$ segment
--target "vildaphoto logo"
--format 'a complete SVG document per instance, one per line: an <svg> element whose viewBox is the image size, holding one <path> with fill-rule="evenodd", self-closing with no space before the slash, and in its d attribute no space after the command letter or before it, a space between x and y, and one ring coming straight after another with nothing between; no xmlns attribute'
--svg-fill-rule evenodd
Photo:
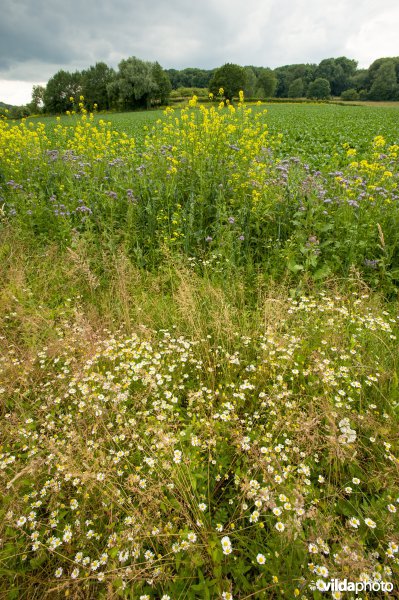
<svg viewBox="0 0 399 600"><path fill-rule="evenodd" d="M392 592L394 587L391 582L375 581L369 581L357 582L349 581L346 579L341 580L337 579L333 579L326 581L319 578L312 587L322 592L354 592L358 594L362 592Z"/></svg>

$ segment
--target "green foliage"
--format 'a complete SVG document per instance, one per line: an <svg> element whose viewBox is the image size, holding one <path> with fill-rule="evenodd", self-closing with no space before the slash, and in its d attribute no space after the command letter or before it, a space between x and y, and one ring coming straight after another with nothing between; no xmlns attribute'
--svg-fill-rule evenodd
<svg viewBox="0 0 399 600"><path fill-rule="evenodd" d="M228 63L215 70L209 84L209 90L215 96L219 96L219 89L223 87L224 93L224 97L230 101L232 101L233 97L238 95L239 91L244 89L246 82L245 70L237 64Z"/></svg>
<svg viewBox="0 0 399 600"><path fill-rule="evenodd" d="M173 89L184 88L190 88L194 87L199 88L208 88L209 83L213 73L213 70L209 70L194 68L187 68L182 70L170 69L165 70L171 82Z"/></svg>
<svg viewBox="0 0 399 600"><path fill-rule="evenodd" d="M258 90L260 90L263 97L269 98L274 96L277 85L277 79L275 73L270 69L262 68L258 73L257 86L258 84Z"/></svg>
<svg viewBox="0 0 399 600"><path fill-rule="evenodd" d="M6 118L19 120L30 116L32 112L32 108L31 103L27 105L17 106L12 106L8 109L5 110L3 114Z"/></svg>
<svg viewBox="0 0 399 600"><path fill-rule="evenodd" d="M328 80L323 78L316 78L309 86L307 92L307 97L317 99L328 99L331 94L330 84Z"/></svg>
<svg viewBox="0 0 399 600"><path fill-rule="evenodd" d="M69 99L79 97L82 90L82 77L80 72L71 73L60 69L48 82L43 97L45 112L57 114L66 112L68 110L73 110L74 106L74 101Z"/></svg>
<svg viewBox="0 0 399 600"><path fill-rule="evenodd" d="M103 116L84 114L17 123L0 122L0 282L0 355L1 432L0 596L6 598L180 598L322 598L313 583L322 577L398 581L398 333L399 241L397 109L310 104L273 105L263 108L199 106L192 99L190 108Z"/></svg>
<svg viewBox="0 0 399 600"><path fill-rule="evenodd" d="M254 97L258 89L258 79L252 67L247 66L244 67L245 73L245 85L243 89L246 98Z"/></svg>
<svg viewBox="0 0 399 600"><path fill-rule="evenodd" d="M328 80L330 85L332 96L339 96L343 91L349 87L350 78L355 74L357 65L356 61L345 57L341 57L336 59L332 58L322 60L315 71L315 78L323 78Z"/></svg>
<svg viewBox="0 0 399 600"><path fill-rule="evenodd" d="M367 69L360 69L353 74L350 78L349 83L349 89L355 88L354 89L359 92L362 90L367 88L369 75Z"/></svg>
<svg viewBox="0 0 399 600"><path fill-rule="evenodd" d="M155 62L152 67L152 76L157 86L156 95L155 99L161 104L167 104L172 87L171 83L167 75L162 68L158 62Z"/></svg>
<svg viewBox="0 0 399 600"><path fill-rule="evenodd" d="M288 65L275 69L274 72L277 78L277 84L276 93L277 97L288 97L288 94L290 86L295 80L301 78L304 83L304 91L306 91L307 86L314 78L314 73L317 65L309 64L295 64L293 65Z"/></svg>
<svg viewBox="0 0 399 600"><path fill-rule="evenodd" d="M106 110L110 108L110 102L107 87L115 77L115 73L113 69L109 67L103 62L99 62L94 66L92 66L82 72L82 94L84 97L86 107L91 110L96 103L98 110Z"/></svg>
<svg viewBox="0 0 399 600"><path fill-rule="evenodd" d="M180 87L175 90L172 90L170 96L172 98L187 98L191 99L194 95L200 98L208 98L208 88L198 88L194 87L192 88Z"/></svg>
<svg viewBox="0 0 399 600"><path fill-rule="evenodd" d="M397 79L394 60L384 60L380 65L373 76L373 82L367 98L373 100L399 100L399 87Z"/></svg>
<svg viewBox="0 0 399 600"><path fill-rule="evenodd" d="M304 84L302 78L296 78L290 85L288 91L288 97L291 98L299 98L303 96L304 92Z"/></svg>
<svg viewBox="0 0 399 600"><path fill-rule="evenodd" d="M61 173L52 176L50 190L29 182L24 192L9 186L4 191L7 214L13 214L24 230L35 230L38 236L69 244L74 230L91 231L123 241L133 261L150 269L158 268L165 249L197 259L220 248L223 261L238 268L248 263L279 280L287 270L299 279L306 273L311 277L329 272L338 276L348 276L352 267L358 268L371 285L396 286L395 278L391 276L398 254L396 232L399 225L395 205L387 212L387 200L394 191L395 178L391 175L390 156L365 173L356 170L362 159L372 161L374 138L364 132L384 131L393 145L392 133L397 117L395 110L359 110L355 116L353 110L335 106L278 106L270 105L270 151L261 140L267 133L261 112L253 122L244 110L241 123L233 111L229 116L220 109L203 121L204 107L190 111L190 121L182 121L180 112L168 114L166 128L163 119L151 133L136 137L134 153L122 136L133 124L126 115L115 115L109 125L94 118L90 127L72 119L57 127L51 142L53 148L66 143L78 156L97 155L103 142L111 165L122 161L127 172L140 174L124 183L119 170L93 161L92 175L102 186L90 185L77 162L43 160L40 168L34 158L35 169L43 172L38 179L47 181L47 169L61 168ZM286 156L295 157L313 169L322 171L326 180L311 177L301 165L292 160L285 161ZM374 224L379 223L384 232L386 253L378 250L378 232ZM366 190L359 204L356 177L362 177ZM120 142L108 140L108 129L121 132ZM220 189L227 189L231 201L226 205ZM254 138L244 143L239 136L244 131ZM4 180L15 180L15 173L6 170ZM343 185L335 177L336 171L345 173ZM32 165L18 166L22 173L30 173ZM254 173L261 173L259 183L254 187ZM45 200L48 193L63 200ZM161 113L153 113L152 120L157 121ZM235 226L226 226L230 216ZM312 195L308 190L309 185L317 191ZM213 134L205 130L212 123ZM373 177L374 167L380 179ZM195 156L195 169L190 165ZM320 244L309 242L314 237Z"/></svg>
<svg viewBox="0 0 399 600"><path fill-rule="evenodd" d="M58 72L49 81L45 91L39 86L34 86L32 100L28 107L19 107L13 114L13 118L19 118L30 113L38 114L43 107L46 113L61 113L75 108L69 97L77 98L82 94L85 99L85 106L91 110L95 103L101 111L110 108L132 108L149 107L155 104L167 104L172 89L208 89L216 71L193 68L189 68L181 70L171 69L164 71L158 63L148 63L133 57L122 62L118 75L104 63L98 63L79 73ZM255 66L235 67L244 71L245 79L239 70L216 83L213 81L210 90L216 95L220 87L225 87L228 93L225 97L230 100L243 88L246 97L271 98L275 95L279 98L316 97L307 95L309 85L319 78L326 79L330 85L330 94L337 97L347 90L355 89L359 94L359 100L395 100L399 98L399 57L377 59L368 69L357 70L357 61L344 57L323 59L319 65L309 64L296 64L279 67L274 70ZM230 91L229 79L234 87ZM183 95L174 93L175 98ZM226 85L218 85L224 81Z"/></svg>
<svg viewBox="0 0 399 600"><path fill-rule="evenodd" d="M152 98L154 97L157 89L157 85L152 74L152 64L147 61L143 61L135 57L131 57L121 61L118 66L118 71L114 81L107 85L112 96L116 96L119 106L125 108L150 107Z"/></svg>
<svg viewBox="0 0 399 600"><path fill-rule="evenodd" d="M71 306L70 288L52 288L60 296L54 321L53 338L31 352L31 359L17 364L11 347L2 353L3 368L12 369L19 379L10 381L3 393L12 416L2 422L2 456L1 573L0 592L18 589L16 597L53 594L55 585L62 585L64 594L94 598L109 597L110 590L129 600L148 594L152 600L163 596L217 599L230 592L237 596L267 593L292 598L311 590L317 564L336 578L346 578L349 560L352 578L377 572L388 582L397 578L395 558L382 550L397 549L397 415L392 407L395 397L397 319L350 286L347 297L327 293L301 294L295 298L267 295L257 309L244 304L230 292L238 292L237 275L228 282L229 296L216 284L213 266L201 278L194 267L172 265L157 276L132 270L122 251L97 253L80 242L74 252L40 251L51 277L61 268L71 285L71 272L88 251L92 268L104 271L103 282L89 300L79 294L77 306ZM132 331L91 331L93 339L83 338L82 310L96 307L108 283L108 314L123 297L134 323ZM39 304L43 324L44 308L50 300L33 278L31 294L18 290L19 315L5 314L3 331L11 340L24 325L23 312ZM142 324L150 315L165 325L157 331ZM82 270L73 285L86 287ZM165 328L172 311L175 327ZM191 324L192 337L181 333ZM24 268L31 274L33 265L27 260ZM40 268L34 275L44 278L47 273ZM79 310L80 321L74 322L74 308ZM24 400L15 404L16 393ZM357 548L349 557L348 548Z"/></svg>
<svg viewBox="0 0 399 600"><path fill-rule="evenodd" d="M45 87L40 85L34 85L32 89L32 100L29 106L31 113L35 114L39 114L42 110L44 106L44 101Z"/></svg>
<svg viewBox="0 0 399 600"><path fill-rule="evenodd" d="M359 99L359 94L356 90L356 89L351 88L346 90L341 93L341 99L348 101L354 101Z"/></svg>
<svg viewBox="0 0 399 600"><path fill-rule="evenodd" d="M170 82L163 70L159 64L141 60L135 57L131 57L120 62L117 73L113 80L107 85L107 90L112 100L112 103L122 108L128 109L141 108L149 108L156 103L163 103L167 101L171 88Z"/></svg>

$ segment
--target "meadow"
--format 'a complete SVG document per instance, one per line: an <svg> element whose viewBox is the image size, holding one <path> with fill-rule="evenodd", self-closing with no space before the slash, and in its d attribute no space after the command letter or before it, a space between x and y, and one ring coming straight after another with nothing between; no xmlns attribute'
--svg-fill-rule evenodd
<svg viewBox="0 0 399 600"><path fill-rule="evenodd" d="M398 313L399 257L399 109L394 107L315 105L247 105L197 104L194 97L186 108L141 113L89 114L77 100L76 115L0 123L0 440L0 596L9 599L200 599L355 598L353 592L325 591L331 579L349 580L387 590L362 593L358 598L397 598L399 566Z"/></svg>

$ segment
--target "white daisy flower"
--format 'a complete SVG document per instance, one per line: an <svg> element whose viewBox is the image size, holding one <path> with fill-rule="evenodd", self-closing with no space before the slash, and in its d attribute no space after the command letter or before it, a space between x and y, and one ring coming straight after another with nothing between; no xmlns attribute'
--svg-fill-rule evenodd
<svg viewBox="0 0 399 600"><path fill-rule="evenodd" d="M261 565L265 564L266 560L265 556L263 554L259 553L256 558L257 562Z"/></svg>

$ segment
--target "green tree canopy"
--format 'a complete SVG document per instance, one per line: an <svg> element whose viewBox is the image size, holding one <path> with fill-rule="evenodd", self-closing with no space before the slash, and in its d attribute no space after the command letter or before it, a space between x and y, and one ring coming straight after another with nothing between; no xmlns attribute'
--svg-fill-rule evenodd
<svg viewBox="0 0 399 600"><path fill-rule="evenodd" d="M347 57L343 56L344 57L339 57L335 59L336 64L340 65L343 71L347 77L351 77L352 76L356 73L357 67L358 64L356 60L352 59L348 59Z"/></svg>
<svg viewBox="0 0 399 600"><path fill-rule="evenodd" d="M32 99L29 105L28 105L30 110L32 114L41 112L44 106L44 96L46 89L44 86L38 85L34 85L32 89Z"/></svg>
<svg viewBox="0 0 399 600"><path fill-rule="evenodd" d="M261 68L258 73L258 89L263 97L273 97L275 93L277 85L277 78L275 74L271 69L267 68Z"/></svg>
<svg viewBox="0 0 399 600"><path fill-rule="evenodd" d="M310 82L314 80L314 74L317 66L313 64L293 64L276 68L274 72L277 78L277 84L276 93L277 97L288 97L290 85L297 79L301 78L303 82L305 91Z"/></svg>
<svg viewBox="0 0 399 600"><path fill-rule="evenodd" d="M155 62L152 67L152 75L157 86L157 100L162 104L166 104L169 98L172 88L172 86L169 78L158 62Z"/></svg>
<svg viewBox="0 0 399 600"><path fill-rule="evenodd" d="M345 90L341 93L341 99L347 101L354 101L359 99L359 94L356 89L352 88Z"/></svg>
<svg viewBox="0 0 399 600"><path fill-rule="evenodd" d="M196 87L199 88L208 88L210 80L214 71L196 68L187 68L182 70L170 69L165 70L171 82L173 90L181 87L188 88Z"/></svg>
<svg viewBox="0 0 399 600"><path fill-rule="evenodd" d="M244 90L246 83L245 71L244 68L232 63L227 63L216 70L213 75L209 85L209 91L215 95L218 95L220 88L223 88L225 98L231 101L233 97L238 95L239 91Z"/></svg>
<svg viewBox="0 0 399 600"><path fill-rule="evenodd" d="M397 80L399 80L399 57L384 57L376 59L369 67L368 70L368 89L370 90L372 86L380 68L383 64L387 62L389 63L393 62L395 66L396 76Z"/></svg>
<svg viewBox="0 0 399 600"><path fill-rule="evenodd" d="M330 97L331 93L330 83L327 79L318 77L314 81L310 83L307 92L307 97L317 99L326 99Z"/></svg>
<svg viewBox="0 0 399 600"><path fill-rule="evenodd" d="M95 66L91 66L82 72L82 95L84 96L86 106L91 109L92 109L95 103L101 111L110 108L109 96L107 89L108 84L115 78L115 71L103 62L98 62Z"/></svg>
<svg viewBox="0 0 399 600"><path fill-rule="evenodd" d="M325 59L320 62L315 72L315 77L327 79L329 81L332 94L337 96L350 86L350 77L353 76L356 71L357 63L356 61L345 57L340 57L336 59L332 58Z"/></svg>
<svg viewBox="0 0 399 600"><path fill-rule="evenodd" d="M300 98L303 96L304 90L304 84L302 78L296 78L290 85L288 91L288 97L291 98Z"/></svg>
<svg viewBox="0 0 399 600"><path fill-rule="evenodd" d="M372 100L395 100L399 98L399 87L397 81L395 65L394 60L386 60L381 63L376 72L368 97Z"/></svg>
<svg viewBox="0 0 399 600"><path fill-rule="evenodd" d="M72 97L76 99L80 96L82 89L82 77L80 72L71 73L60 69L48 82L43 97L45 111L51 113L62 113L68 110L72 110L75 104L69 99Z"/></svg>
<svg viewBox="0 0 399 600"><path fill-rule="evenodd" d="M350 77L349 86L357 91L363 90L367 89L368 81L368 69L359 69Z"/></svg>
<svg viewBox="0 0 399 600"><path fill-rule="evenodd" d="M141 60L135 57L131 57L119 63L118 72L115 77L107 86L108 93L112 101L122 108L129 109L143 107L149 108L153 102L158 102L165 101L169 95L171 87L170 82L159 64Z"/></svg>
<svg viewBox="0 0 399 600"><path fill-rule="evenodd" d="M249 66L244 67L246 81L243 90L246 97L254 97L257 91L257 77L252 67Z"/></svg>

